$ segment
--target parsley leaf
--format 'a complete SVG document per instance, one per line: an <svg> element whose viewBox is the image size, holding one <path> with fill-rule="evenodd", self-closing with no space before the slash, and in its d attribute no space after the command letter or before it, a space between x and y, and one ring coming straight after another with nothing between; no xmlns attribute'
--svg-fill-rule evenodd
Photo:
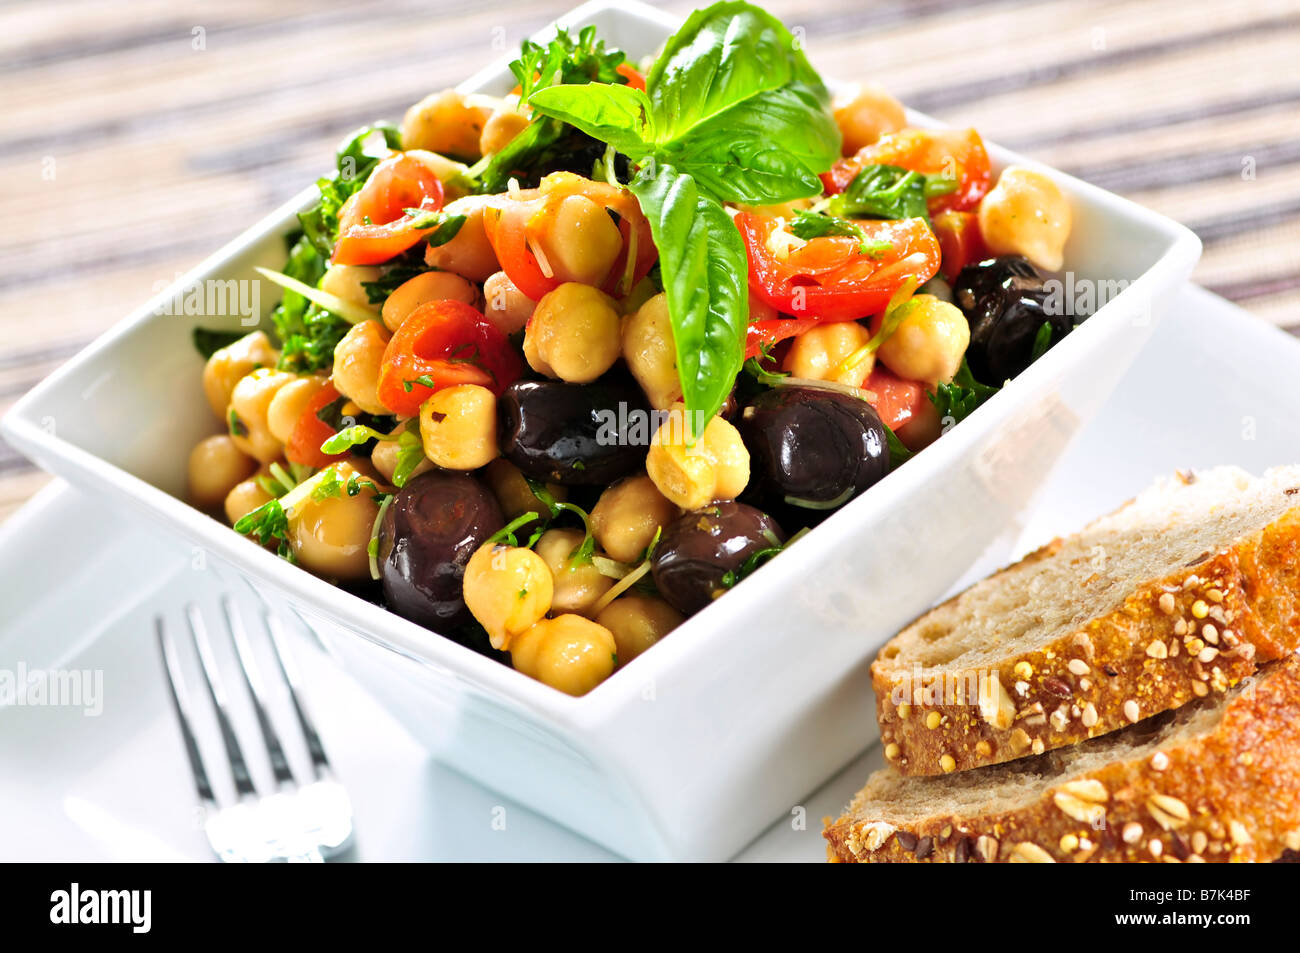
<svg viewBox="0 0 1300 953"><path fill-rule="evenodd" d="M918 173L889 165L868 165L859 172L842 193L831 198L828 208L833 215L839 216L876 218L894 220L920 217L929 219L925 192L926 178Z"/></svg>
<svg viewBox="0 0 1300 953"><path fill-rule="evenodd" d="M627 59L621 50L606 47L603 40L596 40L596 27L587 25L574 37L567 30L559 29L555 38L544 45L526 39L522 45L520 57L509 65L521 88L520 101L525 103L535 91L552 86L593 83L626 84L627 80L616 69ZM511 176L530 184L557 164L595 150L596 157L604 152L604 145L554 117L538 115L506 147L470 171L477 176L481 193L503 192ZM587 159L584 167L573 169L587 175L593 160Z"/></svg>
<svg viewBox="0 0 1300 953"><path fill-rule="evenodd" d="M806 240L818 237L835 236L853 237L859 239L859 252L872 258L879 258L892 249L893 243L883 240L869 240L861 227L849 220L805 210L800 210L786 228L795 237Z"/></svg>
<svg viewBox="0 0 1300 953"><path fill-rule="evenodd" d="M961 366L951 383L939 383L935 392L927 395L946 424L949 417L954 424L968 416L999 389L985 385L975 380L967 362L963 359Z"/></svg>
<svg viewBox="0 0 1300 953"><path fill-rule="evenodd" d="M247 514L234 524L233 530L241 535L251 537L264 546L278 540L279 544L277 548L278 555L291 562L297 562L288 541L289 531L287 517L279 500L273 499Z"/></svg>

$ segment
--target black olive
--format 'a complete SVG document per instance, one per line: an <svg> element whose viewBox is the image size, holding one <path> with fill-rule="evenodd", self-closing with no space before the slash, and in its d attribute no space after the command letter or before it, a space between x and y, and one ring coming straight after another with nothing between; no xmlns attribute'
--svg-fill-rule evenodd
<svg viewBox="0 0 1300 953"><path fill-rule="evenodd" d="M652 574L660 595L675 608L688 615L698 611L737 582L748 561L762 551L780 546L785 538L778 524L762 511L743 503L727 501L686 513L665 528L652 556Z"/></svg>
<svg viewBox="0 0 1300 953"><path fill-rule="evenodd" d="M1049 348L1071 331L1072 320L1063 307L1049 307L1050 294L1044 287L1044 279L1029 261L1020 256L1005 256L966 266L961 272L954 287L954 299L965 314L970 326L971 338L966 355L972 374L980 382L997 386L1020 373L1032 362L1040 330L1045 323L1050 326Z"/></svg>
<svg viewBox="0 0 1300 953"><path fill-rule="evenodd" d="M505 524L497 499L475 479L463 474L430 471L412 479L395 495L382 520L378 551L385 602L393 612L434 630L445 631L471 621L461 593L465 565L476 550Z"/></svg>
<svg viewBox="0 0 1300 953"><path fill-rule="evenodd" d="M532 479L569 485L605 485L641 469L656 422L641 390L632 380L611 376L587 385L550 381L520 381L508 386L498 400L499 444L502 455Z"/></svg>
<svg viewBox="0 0 1300 953"><path fill-rule="evenodd" d="M751 457L751 480L749 492L758 503L778 511L782 503L822 513L837 508L885 476L891 467L886 429L875 409L864 400L831 390L799 386L773 388L757 396L742 411L737 426Z"/></svg>

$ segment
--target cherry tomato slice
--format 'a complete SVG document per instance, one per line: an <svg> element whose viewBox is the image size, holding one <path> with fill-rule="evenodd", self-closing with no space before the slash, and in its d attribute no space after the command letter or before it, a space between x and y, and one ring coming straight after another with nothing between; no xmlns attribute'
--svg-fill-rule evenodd
<svg viewBox="0 0 1300 953"><path fill-rule="evenodd" d="M941 272L949 282L955 281L962 268L985 257L985 250L978 222L978 214L974 212L945 211L933 217L933 228L941 249Z"/></svg>
<svg viewBox="0 0 1300 953"><path fill-rule="evenodd" d="M755 295L782 313L824 321L854 320L884 311L892 295L908 278L915 277L919 285L937 273L941 248L924 219L856 222L869 243L888 243L888 248L877 257L862 253L859 238L827 236L810 239L782 260L773 251L768 242L780 220L742 211L734 219L745 240L750 269L750 283Z"/></svg>
<svg viewBox="0 0 1300 953"><path fill-rule="evenodd" d="M418 415L421 404L436 390L459 384L474 384L485 387L498 394L521 376L524 366L506 336L473 307L456 300L439 300L424 304L410 314L395 333L387 346L381 365L377 393L378 400L393 413L407 417Z"/></svg>
<svg viewBox="0 0 1300 953"><path fill-rule="evenodd" d="M339 215L339 235L331 260L334 264L357 265L378 264L389 260L417 244L430 229L415 229L404 209L415 208L434 212L442 208L444 196L443 184L434 173L421 162L402 153L396 153L381 161L372 172L362 188L344 203Z"/></svg>
<svg viewBox="0 0 1300 953"><path fill-rule="evenodd" d="M567 172L546 175L538 189L520 190L498 196L484 211L484 225L487 236L505 273L526 296L536 301L562 283L544 269L535 252L550 226L550 216L563 199L571 195L581 195L617 214L624 244L601 286L607 293L617 296L625 294L649 272L658 256L648 222L635 198L626 191ZM630 282L626 280L628 251L635 243L636 255Z"/></svg>
<svg viewBox="0 0 1300 953"><path fill-rule="evenodd" d="M336 431L317 416L320 410L342 397L329 380L310 400L300 415L286 445L286 457L290 462L319 469L345 458L347 453L329 455L321 451L322 444L335 435Z"/></svg>
<svg viewBox="0 0 1300 953"><path fill-rule="evenodd" d="M832 194L842 192L863 167L878 164L895 166L929 176L941 176L957 179L956 191L931 198L927 204L932 215L949 210L963 211L975 208L991 185L991 173L989 159L981 138L976 130L947 130L905 129L885 136L873 144L865 147L851 158L839 160L821 177L827 192Z"/></svg>
<svg viewBox="0 0 1300 953"><path fill-rule="evenodd" d="M896 430L920 412L928 399L925 385L920 382L902 379L877 361L863 386L868 393L868 399L886 425L892 430Z"/></svg>
<svg viewBox="0 0 1300 953"><path fill-rule="evenodd" d="M757 357L761 351L783 341L797 336L814 327L819 321L815 318L778 318L761 320L750 323L747 329L747 338L745 359Z"/></svg>

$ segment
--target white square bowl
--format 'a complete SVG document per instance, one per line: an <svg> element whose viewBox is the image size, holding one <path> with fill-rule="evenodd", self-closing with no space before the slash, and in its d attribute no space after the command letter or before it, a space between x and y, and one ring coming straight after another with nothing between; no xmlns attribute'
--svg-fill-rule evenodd
<svg viewBox="0 0 1300 953"><path fill-rule="evenodd" d="M124 504L242 573L267 599L304 616L350 673L387 705L443 761L630 858L724 860L872 741L876 734L867 668L880 643L948 590L979 559L1001 558L1031 509L1035 495L1080 424L1092 416L1148 338L1160 304L1187 277L1199 253L1199 240L1184 227L1095 187L1054 173L1074 205L1075 223L1065 260L1078 279L1127 281L1126 288L953 431L852 503L724 598L693 617L660 644L582 698L571 698L309 575L239 537L183 502L187 449L215 428L200 386L201 360L189 341L194 325L238 327L239 317L163 315L160 305L204 279L257 280L253 266L280 267L296 212L315 200L311 186L133 313L20 400L3 422L4 436L40 465L116 505ZM635 59L653 52L677 24L649 6L597 0L562 18L569 27L595 23L602 36ZM511 83L504 58L461 87L502 93ZM994 167L1033 163L991 146ZM268 284L262 300L278 300Z"/></svg>

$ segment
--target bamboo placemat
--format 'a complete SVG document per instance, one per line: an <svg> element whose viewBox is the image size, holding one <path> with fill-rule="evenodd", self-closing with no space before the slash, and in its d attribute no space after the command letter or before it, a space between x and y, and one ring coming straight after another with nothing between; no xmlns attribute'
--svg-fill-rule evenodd
<svg viewBox="0 0 1300 953"><path fill-rule="evenodd" d="M457 83L565 9L564 0L327 2L227 0L219 5L141 0L108 2L19 0L0 7L0 63L5 105L0 117L0 329L0 410L158 288L292 195L327 166L338 138L366 120L395 117L429 91ZM1206 248L1194 279L1268 320L1300 333L1300 0L1224 4L1207 0L1084 2L769 0L771 10L804 34L812 60L827 76L880 81L907 103L1171 215L1198 231ZM47 478L0 442L0 521L28 498ZM694 4L673 0L663 6L684 15Z"/></svg>

